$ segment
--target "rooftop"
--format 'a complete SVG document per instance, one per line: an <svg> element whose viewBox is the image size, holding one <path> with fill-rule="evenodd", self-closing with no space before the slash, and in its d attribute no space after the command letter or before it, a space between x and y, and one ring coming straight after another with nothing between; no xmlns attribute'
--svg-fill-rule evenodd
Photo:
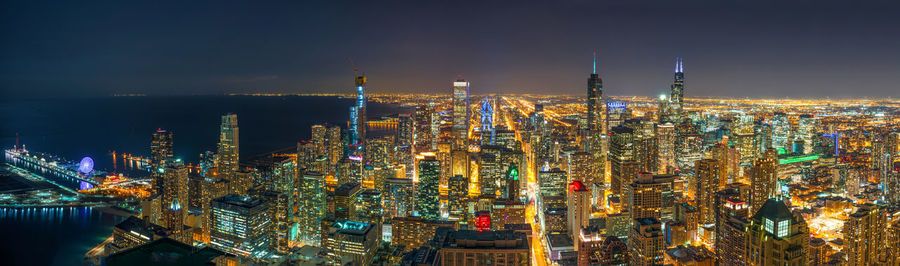
<svg viewBox="0 0 900 266"><path fill-rule="evenodd" d="M225 196L213 199L213 201L242 207L249 208L253 208L266 203L261 199L249 196L244 196L236 194L230 194Z"/></svg>
<svg viewBox="0 0 900 266"><path fill-rule="evenodd" d="M105 259L105 265L115 266L116 265L206 265L211 264L212 260L225 255L225 253L216 250L209 247L198 249L192 246L175 240L170 238L163 238L126 250L111 255Z"/></svg>

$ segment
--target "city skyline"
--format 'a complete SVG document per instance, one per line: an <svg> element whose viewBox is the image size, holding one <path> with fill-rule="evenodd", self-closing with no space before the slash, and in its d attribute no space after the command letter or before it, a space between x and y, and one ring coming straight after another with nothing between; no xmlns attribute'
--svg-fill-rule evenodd
<svg viewBox="0 0 900 266"><path fill-rule="evenodd" d="M9 3L0 19L0 34L9 40L0 45L0 197L1 249L8 253L8 265L307 265L584 266L617 265L900 265L900 97L900 74L900 3L875 0L850 6L837 1L751 2L637 0L624 2L574 0L554 3L450 2L178 3L77 3L73 4Z"/></svg>
<svg viewBox="0 0 900 266"><path fill-rule="evenodd" d="M834 1L779 3L771 1L748 3L714 3L706 1L599 3L572 1L563 3L506 5L495 2L411 5L395 2L375 5L366 3L334 3L249 5L232 3L209 6L201 3L149 6L137 3L97 4L79 3L77 9L64 4L52 9L35 3L9 3L1 31L11 41L3 43L0 78L4 99L104 96L116 94L177 95L240 93L281 93L352 92L352 85L343 78L353 70L349 58L370 78L370 93L440 93L457 74L473 82L471 94L548 92L571 95L581 94L584 73L591 72L591 53L598 52L597 73L604 79L606 95L656 96L668 90L672 61L677 57L684 58L689 94L702 97L803 98L830 98L897 97L900 54L893 48L900 44L898 4L885 1L868 1L850 7ZM35 22L36 15L47 19Z"/></svg>

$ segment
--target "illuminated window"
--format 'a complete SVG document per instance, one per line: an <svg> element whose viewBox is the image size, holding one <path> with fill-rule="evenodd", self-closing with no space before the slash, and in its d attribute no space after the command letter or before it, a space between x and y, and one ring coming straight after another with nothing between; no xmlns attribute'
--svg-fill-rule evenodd
<svg viewBox="0 0 900 266"><path fill-rule="evenodd" d="M774 234L774 222L771 220L766 218L765 221L765 231L767 231L769 233Z"/></svg>
<svg viewBox="0 0 900 266"><path fill-rule="evenodd" d="M777 229L777 236L779 237L783 237L787 236L790 232L790 220L782 220L784 221L779 221Z"/></svg>

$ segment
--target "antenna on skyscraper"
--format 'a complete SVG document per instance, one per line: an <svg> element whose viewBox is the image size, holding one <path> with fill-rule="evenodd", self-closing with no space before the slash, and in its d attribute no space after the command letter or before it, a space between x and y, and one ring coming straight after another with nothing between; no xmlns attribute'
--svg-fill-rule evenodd
<svg viewBox="0 0 900 266"><path fill-rule="evenodd" d="M596 74L596 52L593 52L593 74Z"/></svg>

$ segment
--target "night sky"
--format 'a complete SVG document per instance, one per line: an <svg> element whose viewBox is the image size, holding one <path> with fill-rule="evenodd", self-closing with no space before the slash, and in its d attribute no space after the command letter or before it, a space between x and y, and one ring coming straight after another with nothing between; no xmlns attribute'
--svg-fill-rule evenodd
<svg viewBox="0 0 900 266"><path fill-rule="evenodd" d="M406 92L449 93L450 82L460 74L472 83L472 93L527 93L584 94L593 52L597 52L598 66L607 95L657 95L669 89L675 57L684 57L687 97L891 97L900 98L900 4L895 1L767 1L584 1L528 3L517 1L406 1L298 1L278 3L271 1L162 1L59 1L3 1L0 11L0 97L7 99L111 95L117 93L139 93L157 95L244 92L352 92L353 73L350 56L369 79L371 93Z"/></svg>

